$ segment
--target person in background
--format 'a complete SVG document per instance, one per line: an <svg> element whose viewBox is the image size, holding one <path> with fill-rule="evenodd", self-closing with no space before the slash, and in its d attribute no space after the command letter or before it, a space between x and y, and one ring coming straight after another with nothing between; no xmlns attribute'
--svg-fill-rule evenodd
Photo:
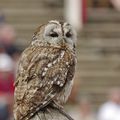
<svg viewBox="0 0 120 120"><path fill-rule="evenodd" d="M111 3L116 10L120 11L120 0L110 0Z"/></svg>
<svg viewBox="0 0 120 120"><path fill-rule="evenodd" d="M11 115L12 117L13 97L14 89L13 85L14 81L14 64L12 58L4 52L2 51L4 51L3 48L0 48L0 52L1 50L0 55L0 120L10 120Z"/></svg>
<svg viewBox="0 0 120 120"><path fill-rule="evenodd" d="M7 24L3 24L1 25L0 26L0 43L2 43L4 45L6 53L12 57L13 57L18 53L18 49L17 48L14 44L16 38L16 34L14 28L11 26Z"/></svg>
<svg viewBox="0 0 120 120"><path fill-rule="evenodd" d="M6 23L5 22L5 16L2 9L0 9L0 24Z"/></svg>
<svg viewBox="0 0 120 120"><path fill-rule="evenodd" d="M101 106L99 109L98 114L98 120L120 120L120 89L118 88L114 88L110 90L109 95L108 101L107 101L102 105Z"/></svg>

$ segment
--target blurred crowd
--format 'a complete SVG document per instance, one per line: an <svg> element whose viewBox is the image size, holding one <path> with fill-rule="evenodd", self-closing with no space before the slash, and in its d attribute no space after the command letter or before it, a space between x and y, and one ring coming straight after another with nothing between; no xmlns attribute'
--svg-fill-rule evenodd
<svg viewBox="0 0 120 120"><path fill-rule="evenodd" d="M0 14L0 120L10 120L12 116L13 103L14 87L14 82L16 69L16 65L20 54L19 50L14 44L15 39L16 41L16 33L13 27L5 22L5 18L3 14L1 12Z"/></svg>
<svg viewBox="0 0 120 120"><path fill-rule="evenodd" d="M110 88L108 91L108 93L106 101L101 105L100 105L96 111L93 108L93 104L95 104L90 101L93 101L89 98L92 98L88 95L82 97L81 95L80 98L77 103L77 105L68 110L69 114L76 120L120 120L120 88Z"/></svg>

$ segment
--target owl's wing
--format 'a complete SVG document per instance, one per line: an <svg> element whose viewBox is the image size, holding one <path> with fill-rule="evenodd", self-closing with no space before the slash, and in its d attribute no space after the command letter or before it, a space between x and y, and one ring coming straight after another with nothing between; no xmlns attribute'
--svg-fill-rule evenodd
<svg viewBox="0 0 120 120"><path fill-rule="evenodd" d="M18 73L15 85L15 110L19 115L24 117L27 116L27 117L32 115L29 114L33 113L33 110L35 113L35 109L39 109L44 107L48 105L53 99L62 89L65 85L68 76L69 80L71 80L73 76L74 72L70 72L71 67L73 70L74 66L74 56L70 53L62 50L62 51L57 49L55 50L49 48L49 54L46 55L47 48L45 51L45 49L43 50L39 48L34 50L34 54L33 52L29 52L30 50L28 49L24 52L21 58L18 69Z"/></svg>

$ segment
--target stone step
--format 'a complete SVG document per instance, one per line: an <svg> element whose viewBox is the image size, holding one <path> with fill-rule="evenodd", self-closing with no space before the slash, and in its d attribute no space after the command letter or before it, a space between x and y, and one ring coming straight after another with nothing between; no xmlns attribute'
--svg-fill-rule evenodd
<svg viewBox="0 0 120 120"><path fill-rule="evenodd" d="M80 62L78 61L77 65L81 66L77 69L80 70L88 72L86 71L90 72L88 71L93 71L94 73L94 71L98 72L107 71L116 71L114 72L119 71L120 73L120 66L119 62L115 63L117 62L112 62L108 64L104 65L106 64L103 62L98 62L99 64L98 66L96 62L94 64L89 61L87 62Z"/></svg>
<svg viewBox="0 0 120 120"><path fill-rule="evenodd" d="M87 37L92 38L120 38L120 33L119 35L120 29L120 23L108 23L104 22L106 23L90 23L89 25L89 23L85 25L83 29L80 34L80 36L84 37L85 38L89 38Z"/></svg>
<svg viewBox="0 0 120 120"><path fill-rule="evenodd" d="M87 48L89 49L92 48L100 48L103 47L101 48L107 47L114 48L115 47L119 47L120 45L120 39L118 38L109 38L111 39L105 38L88 38L84 39L86 38L82 39L80 39L82 38L78 39L77 43L77 47L82 48L80 47L88 49Z"/></svg>
<svg viewBox="0 0 120 120"><path fill-rule="evenodd" d="M100 62L101 61L105 63L113 62L116 61L114 62L119 62L120 58L120 55L119 54L115 54L109 55L110 54L103 56L105 55L99 55L101 54L98 55L93 53L89 54L91 53L85 54L79 54L81 53L77 54L79 60L82 61L86 62L87 61L96 62Z"/></svg>
<svg viewBox="0 0 120 120"><path fill-rule="evenodd" d="M24 10L25 9L14 11L14 9L10 10L12 11L7 10L5 11L6 15L7 22L8 22L14 26L19 30L20 29L25 30L23 29L27 29L31 30L31 27L32 29L35 25L37 27L42 24L47 22L47 21L55 19L62 20L63 18L62 14L62 10L61 9L57 9L55 13L54 11L54 14L50 14L52 13L54 9L52 10L47 9L45 10L32 9L28 9Z"/></svg>
<svg viewBox="0 0 120 120"><path fill-rule="evenodd" d="M106 32L108 31L104 32L106 31L102 32L98 32L94 31L95 32L82 32L81 35L82 38L89 38L87 37L92 38L120 38L120 36L119 32L115 31L117 32Z"/></svg>
<svg viewBox="0 0 120 120"><path fill-rule="evenodd" d="M25 25L29 26L39 24L40 25L49 21L50 20L62 20L63 18L63 17L56 14L56 16L54 15L49 16L49 14L47 17L41 16L43 15L40 15L36 16L38 15L33 15L33 18L32 18L28 16L29 17L25 16L21 16L17 17L18 16L11 18L13 17L7 17L9 16L6 17L7 21L8 22L13 25L17 27L18 26L23 25L21 26ZM23 27L23 29L28 29L24 27Z"/></svg>
<svg viewBox="0 0 120 120"><path fill-rule="evenodd" d="M90 84L90 87L95 86L99 86L97 87L104 86L109 86L116 85L120 85L120 80L119 82L120 77L113 78L107 77L89 77L89 79L86 75L86 77L81 77L80 75L80 82L82 84L84 84L84 87L89 87ZM79 80L79 79L75 79L75 80Z"/></svg>
<svg viewBox="0 0 120 120"><path fill-rule="evenodd" d="M97 80L95 80L95 78L93 78L93 81L91 77L90 79L85 79L85 78L81 77L82 80L81 80L81 83L85 85L85 87L90 87L91 88L91 87L98 86L99 88L100 86L108 86L108 83L109 83L109 86L112 86L112 85L120 85L120 80L119 81L120 77L119 78L114 78L114 82L113 79L110 79L110 77L104 77L104 78L97 78ZM104 79L102 80L102 79ZM84 80L84 81L83 80ZM104 80L104 81L103 81Z"/></svg>
<svg viewBox="0 0 120 120"><path fill-rule="evenodd" d="M31 1L27 0L1 0L0 3L0 7L3 8L17 8L15 9L19 8L23 9L21 8L27 8L25 7L30 8L37 8L35 7L40 8L42 5L43 7L43 2L40 0L29 0Z"/></svg>
<svg viewBox="0 0 120 120"><path fill-rule="evenodd" d="M10 17L14 17L25 16L27 20L27 18L26 15L30 17L31 16L42 15L47 16L45 15L50 15L48 17L51 15L55 15L60 13L61 11L62 13L62 9L60 8L54 9L56 8L50 8L52 9L48 8L25 8L17 9L11 8L13 9L3 9L3 13L4 12L6 16ZM53 13L54 10L54 14L50 14Z"/></svg>
<svg viewBox="0 0 120 120"><path fill-rule="evenodd" d="M98 86L94 87L96 86L92 87L94 86L89 87L89 86L84 88L84 86L81 86L80 91L81 94L93 95L92 96L93 101L95 96L96 97L100 95L102 96L100 97L104 97L100 99L99 102L103 102L104 99L102 99L106 96L104 95L107 95L109 89L110 90L111 87L120 87L117 85L109 86L108 88L108 85L105 86ZM96 101L95 103L96 105L97 100L94 101ZM104 90L104 94L100 94L103 93ZM120 84L119 83L119 85L120 85ZM89 91L89 92L88 93L88 91Z"/></svg>
<svg viewBox="0 0 120 120"><path fill-rule="evenodd" d="M99 110L95 108L99 108L99 106L107 100L108 100L108 96L107 98L108 94L108 93L110 89L110 87L109 87L102 88L102 91L100 86L99 89L91 89L93 90L89 89L84 89L83 86L81 90L80 88L80 95L82 96L86 96L87 95L91 98L92 106L94 109ZM91 92L88 92L89 91Z"/></svg>
<svg viewBox="0 0 120 120"><path fill-rule="evenodd" d="M50 1L52 0L1 0L0 3L0 4L4 4L9 6L8 2L9 3L12 3L14 5L19 4L23 4L24 6L24 3L27 7L29 4L42 4L48 7L50 6L51 7L50 5L54 6L52 7L59 7L63 5L63 0L60 0L60 2L55 0ZM55 5L56 5L57 6L55 6Z"/></svg>
<svg viewBox="0 0 120 120"><path fill-rule="evenodd" d="M7 4L5 3L0 3L0 8L3 8L3 10L6 9L12 9L10 8L19 9L23 9L24 8L25 10L26 6L28 8L33 8L31 9L36 8L34 9L38 8L43 7L43 5L35 2L34 3L30 3L28 4L27 2L24 4L21 3L23 2L19 3L13 3L11 2Z"/></svg>
<svg viewBox="0 0 120 120"><path fill-rule="evenodd" d="M113 10L115 9L101 8L91 8L93 9L89 8L88 7L87 13L88 11L88 20L89 22L93 22L94 24L94 22L101 23L107 23L105 22L109 23L107 22L111 23L116 22L120 23L120 15L119 11Z"/></svg>
<svg viewBox="0 0 120 120"><path fill-rule="evenodd" d="M104 87L102 87L102 90L101 87L98 87L98 86L96 87L89 88L89 87L88 88L84 88L84 86L81 86L81 88L80 88L80 93L85 94L86 93L88 94L89 93L89 95L92 94L94 95L94 94L97 94L98 97L99 95L105 95L108 92L108 93L111 87L111 86L110 87L109 86L104 86ZM88 91L90 91L88 92ZM119 85L118 85L119 86ZM114 86L113 86L114 87ZM117 87L117 86L116 86ZM103 96L102 97L103 97ZM105 97L105 96L104 97Z"/></svg>
<svg viewBox="0 0 120 120"><path fill-rule="evenodd" d="M85 25L83 30L85 31L83 32L95 32L93 31L99 32L103 32L101 31L105 32L103 31L108 32L113 32L120 31L120 27L119 29L120 25L120 23L90 23L92 24L87 24Z"/></svg>
<svg viewBox="0 0 120 120"><path fill-rule="evenodd" d="M27 2L28 4L32 2L38 2L39 3L41 1L42 3L42 0L12 0L8 1L10 0L1 0L1 3L4 2L7 4L9 2L17 3L21 3L24 4L24 2Z"/></svg>
<svg viewBox="0 0 120 120"><path fill-rule="evenodd" d="M82 85L82 88L80 88L80 95L87 95L91 95L89 96L93 98L92 99L93 103L101 103L102 100L102 102L107 98L107 94L109 91L109 87L103 88L105 89L99 89L101 88L97 89L97 92L95 88L95 90L89 89L90 90L89 94L88 93L88 91L85 91L88 89L84 89ZM103 98L103 96L104 96L104 97Z"/></svg>
<svg viewBox="0 0 120 120"><path fill-rule="evenodd" d="M111 78L116 77L120 77L120 73L119 75L120 71L117 71L119 72L112 70L114 71L103 71L105 70L99 71L94 71L90 70L92 71L88 70L90 71L78 71L81 77L113 77Z"/></svg>

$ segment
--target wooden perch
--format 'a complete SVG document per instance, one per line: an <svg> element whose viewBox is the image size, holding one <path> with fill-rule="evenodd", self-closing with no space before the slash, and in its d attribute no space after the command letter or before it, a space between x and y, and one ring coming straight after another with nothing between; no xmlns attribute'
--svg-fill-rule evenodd
<svg viewBox="0 0 120 120"><path fill-rule="evenodd" d="M29 120L75 120L73 119L66 113L64 111L57 108L47 108L49 109L45 109L44 111L39 111L39 112L34 115L36 116L34 116Z"/></svg>

